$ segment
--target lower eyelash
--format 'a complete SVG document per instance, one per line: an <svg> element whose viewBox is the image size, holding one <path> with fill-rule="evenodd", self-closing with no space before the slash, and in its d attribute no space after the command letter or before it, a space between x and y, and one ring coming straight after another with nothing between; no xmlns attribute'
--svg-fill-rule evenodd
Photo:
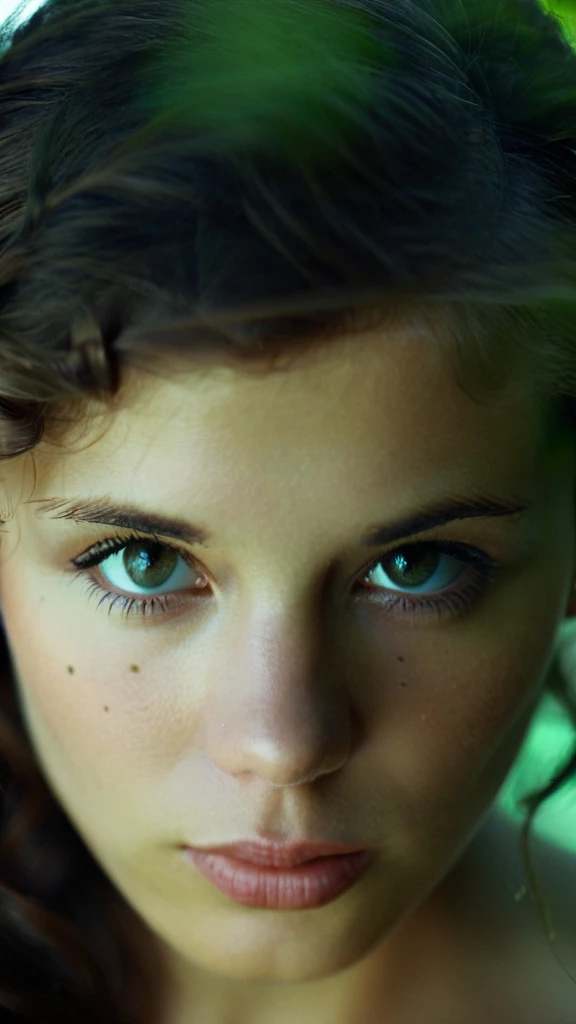
<svg viewBox="0 0 576 1024"><path fill-rule="evenodd" d="M109 600L110 604L108 611L109 615L116 602L120 603L122 616L127 616L133 611L140 612L143 616L147 614L158 615L166 614L173 606L178 604L178 600L171 594L158 595L148 598L129 597L109 591L103 587L90 576L86 581L87 585L85 591L89 595L98 592L101 596L98 602L97 607ZM78 576L85 575L85 570L78 574ZM160 610L156 610L159 606Z"/></svg>
<svg viewBox="0 0 576 1024"><path fill-rule="evenodd" d="M474 603L474 598L482 596L494 580L486 575L474 581L463 591L457 591L432 599L426 597L414 598L404 594L393 597L375 598L376 602L384 606L387 612L401 606L400 614L404 614L406 610L413 615L424 614L428 611L437 613L438 619L442 618L443 613L441 609L442 605L446 606L452 619L458 619Z"/></svg>

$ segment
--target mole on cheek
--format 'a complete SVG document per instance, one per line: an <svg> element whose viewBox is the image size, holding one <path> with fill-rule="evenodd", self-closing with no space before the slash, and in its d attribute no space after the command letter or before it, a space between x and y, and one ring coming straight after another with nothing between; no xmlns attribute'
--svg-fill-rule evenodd
<svg viewBox="0 0 576 1024"><path fill-rule="evenodd" d="M134 664L133 663L130 667L131 671L134 672L138 672L140 671L140 667L138 665Z"/></svg>
<svg viewBox="0 0 576 1024"><path fill-rule="evenodd" d="M75 670L73 666L69 665L68 668L68 672L69 674L73 674Z"/></svg>

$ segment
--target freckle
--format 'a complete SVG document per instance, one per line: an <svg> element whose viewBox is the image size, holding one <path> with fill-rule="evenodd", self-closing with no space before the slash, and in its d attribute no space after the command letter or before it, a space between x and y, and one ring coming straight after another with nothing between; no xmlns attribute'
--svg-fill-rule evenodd
<svg viewBox="0 0 576 1024"><path fill-rule="evenodd" d="M140 667L137 665L134 664L130 666L132 672L138 672L140 671Z"/></svg>
<svg viewBox="0 0 576 1024"><path fill-rule="evenodd" d="M397 656L397 657L400 662L404 662L404 660L405 660L403 656Z"/></svg>
<svg viewBox="0 0 576 1024"><path fill-rule="evenodd" d="M406 687L406 685L407 685L405 681L402 681L401 684L401 686Z"/></svg>
<svg viewBox="0 0 576 1024"><path fill-rule="evenodd" d="M108 706L104 706L104 710L107 712L109 711L109 707Z"/></svg>
<svg viewBox="0 0 576 1024"><path fill-rule="evenodd" d="M75 670L73 666L69 665L68 668L68 672L71 674L73 674Z"/></svg>

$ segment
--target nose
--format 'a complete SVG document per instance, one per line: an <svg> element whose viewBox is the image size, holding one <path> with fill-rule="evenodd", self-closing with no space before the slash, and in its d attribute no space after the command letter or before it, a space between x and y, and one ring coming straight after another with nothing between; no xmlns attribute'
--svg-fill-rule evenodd
<svg viewBox="0 0 576 1024"><path fill-rule="evenodd" d="M277 623L256 641L243 640L235 657L226 658L228 681L222 688L215 683L211 688L207 728L209 756L219 770L232 775L255 775L275 786L295 786L312 782L343 767L350 755L354 734L355 714L342 672L337 672L334 655L328 655L317 635L313 636L309 626L296 635L294 629L281 631Z"/></svg>

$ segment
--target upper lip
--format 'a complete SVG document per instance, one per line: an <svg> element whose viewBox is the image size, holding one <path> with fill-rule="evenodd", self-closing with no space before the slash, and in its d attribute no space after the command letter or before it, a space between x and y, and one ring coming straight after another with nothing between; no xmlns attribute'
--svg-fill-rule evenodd
<svg viewBox="0 0 576 1024"><path fill-rule="evenodd" d="M284 868L291 868L320 857L346 854L363 850L364 846L357 844L335 844L312 842L303 842L292 844L281 844L259 840L252 840L243 842L210 847L194 847L194 849L203 852L229 856L261 866Z"/></svg>

